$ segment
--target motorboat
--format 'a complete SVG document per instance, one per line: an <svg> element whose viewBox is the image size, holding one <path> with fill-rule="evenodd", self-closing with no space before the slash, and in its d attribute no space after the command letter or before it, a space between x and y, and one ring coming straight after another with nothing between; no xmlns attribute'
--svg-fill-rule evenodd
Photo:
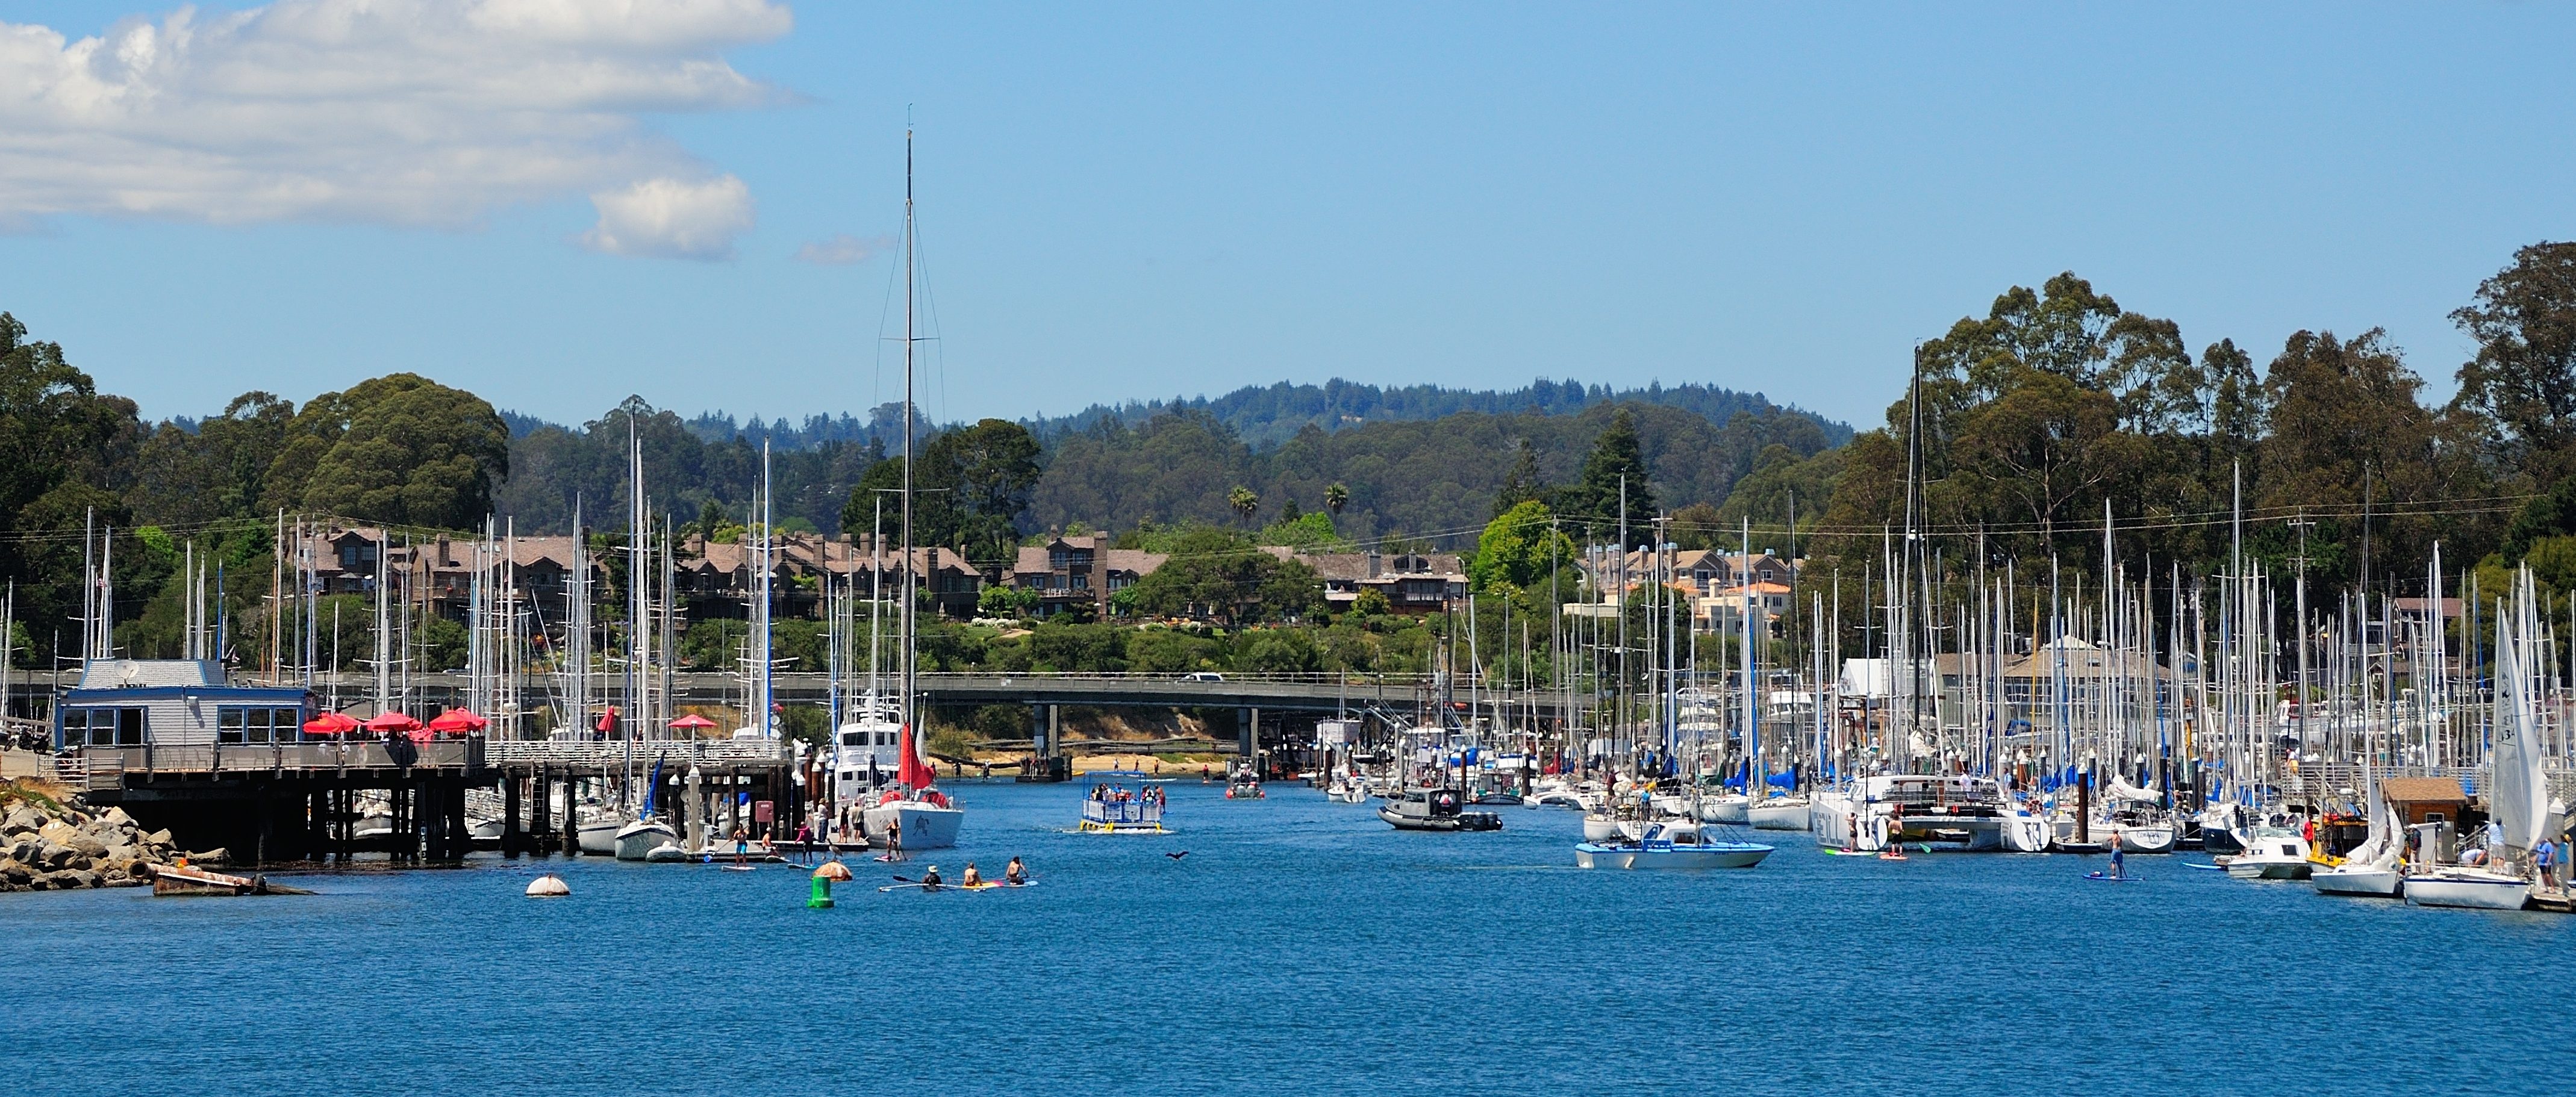
<svg viewBox="0 0 2576 1097"><path fill-rule="evenodd" d="M613 851L618 860L631 861L645 861L653 849L664 844L676 844L678 835L674 828L658 819L647 817L628 824L617 831L614 837Z"/></svg>
<svg viewBox="0 0 2576 1097"><path fill-rule="evenodd" d="M2224 860L2229 876L2238 879L2308 879L2314 869L2308 842L2297 832L2278 827L2259 826L2244 839L2245 851Z"/></svg>
<svg viewBox="0 0 2576 1097"><path fill-rule="evenodd" d="M1682 870L1755 867L1775 848L1757 843L1705 841L1694 827L1685 840L1661 823L1650 825L1636 840L1611 844L1584 842L1576 845L1576 861L1579 868Z"/></svg>
<svg viewBox="0 0 2576 1097"><path fill-rule="evenodd" d="M1618 822L1617 829L1619 840L1631 843L1641 841L1651 834L1660 832L1665 839L1687 843L1697 841L1702 832L1702 824L1685 816L1676 816L1654 821L1624 820Z"/></svg>
<svg viewBox="0 0 2576 1097"><path fill-rule="evenodd" d="M1411 789L1391 799L1377 811L1381 818L1395 828L1402 830L1450 832L1458 831L1489 831L1502 829L1500 815L1490 812L1462 810L1463 793L1455 789Z"/></svg>

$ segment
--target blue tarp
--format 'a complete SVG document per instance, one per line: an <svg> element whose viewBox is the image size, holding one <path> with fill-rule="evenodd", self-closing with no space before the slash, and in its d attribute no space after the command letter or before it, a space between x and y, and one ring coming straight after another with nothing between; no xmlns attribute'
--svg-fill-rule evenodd
<svg viewBox="0 0 2576 1097"><path fill-rule="evenodd" d="M1797 776L1792 772L1772 773L1767 779L1767 783L1773 787L1787 789L1794 789L1797 785Z"/></svg>

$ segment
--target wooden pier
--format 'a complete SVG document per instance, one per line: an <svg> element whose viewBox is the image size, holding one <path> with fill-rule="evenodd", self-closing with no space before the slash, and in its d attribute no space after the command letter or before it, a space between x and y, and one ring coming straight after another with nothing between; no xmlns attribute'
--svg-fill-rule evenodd
<svg viewBox="0 0 2576 1097"><path fill-rule="evenodd" d="M664 781L675 790L693 768L708 793L746 793L775 805L772 821L759 829L774 836L791 834L804 813L804 790L793 742L771 740L637 740L497 741L471 736L414 742L405 739L176 746L83 747L52 757L53 777L81 792L92 804L121 806L151 829L169 828L180 846L200 850L222 847L243 863L340 860L374 852L400 862L454 862L480 846L514 856L558 850L578 855L575 820L558 807L578 802L578 789L647 779L660 762ZM495 791L502 801L498 842L473 837L467 813L468 791ZM361 793L380 793L391 816L386 833L361 837ZM686 813L686 801L666 790L667 816Z"/></svg>

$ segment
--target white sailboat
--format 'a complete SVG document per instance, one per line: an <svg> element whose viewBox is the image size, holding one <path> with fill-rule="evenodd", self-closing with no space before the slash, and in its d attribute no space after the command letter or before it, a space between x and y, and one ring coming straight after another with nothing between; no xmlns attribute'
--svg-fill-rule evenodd
<svg viewBox="0 0 2576 1097"><path fill-rule="evenodd" d="M2483 864L2433 867L2407 876L2403 884L2406 901L2417 905L2519 910L2531 898L2530 853L2543 839L2543 826L2548 818L2547 789L2534 717L2533 677L2537 626L2532 574L2527 565L2518 571L2510 609L2498 617L2493 743L2490 752L2490 814L2497 840L2489 844Z"/></svg>
<svg viewBox="0 0 2576 1097"><path fill-rule="evenodd" d="M2309 879L2320 894L2394 898L2401 895L2402 877L2398 869L2402 848L2394 827L2391 810L2380 795L2374 775L2369 781L2366 794L2371 802L2368 835L2362 845L2349 853L2342 865L2313 872Z"/></svg>
<svg viewBox="0 0 2576 1097"><path fill-rule="evenodd" d="M916 705L917 644L915 582L920 569L913 541L913 468L914 363L916 346L914 279L917 268L912 168L912 133L906 132L907 174L903 239L905 303L902 514L901 544L903 576L900 606L900 673L899 712L903 720L895 786L881 794L864 811L864 827L870 836L887 836L899 827L901 850L939 849L954 846L965 813L935 786L936 770L926 760Z"/></svg>

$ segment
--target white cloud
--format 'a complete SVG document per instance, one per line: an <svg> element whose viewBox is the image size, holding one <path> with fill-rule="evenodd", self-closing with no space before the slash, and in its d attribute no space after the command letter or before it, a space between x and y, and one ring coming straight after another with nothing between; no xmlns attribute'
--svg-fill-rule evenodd
<svg viewBox="0 0 2576 1097"><path fill-rule="evenodd" d="M822 265L844 265L860 263L893 247L897 241L891 236L864 238L842 233L821 240L805 243L794 255L795 260Z"/></svg>
<svg viewBox="0 0 2576 1097"><path fill-rule="evenodd" d="M139 17L77 42L43 26L0 23L0 224L25 225L58 215L142 216L213 223L336 221L435 227L471 227L495 209L589 193L600 205L601 225L583 240L618 254L723 254L751 221L747 190L644 125L646 113L741 110L785 101L786 93L734 71L721 51L787 33L793 16L765 0L281 0L262 8L207 17L185 7L157 24Z"/></svg>
<svg viewBox="0 0 2576 1097"><path fill-rule="evenodd" d="M753 202L741 179L728 175L698 183L670 177L646 180L617 191L592 195L592 200L600 215L597 225L579 238L584 247L619 255L710 260L732 258L732 240L753 225Z"/></svg>

